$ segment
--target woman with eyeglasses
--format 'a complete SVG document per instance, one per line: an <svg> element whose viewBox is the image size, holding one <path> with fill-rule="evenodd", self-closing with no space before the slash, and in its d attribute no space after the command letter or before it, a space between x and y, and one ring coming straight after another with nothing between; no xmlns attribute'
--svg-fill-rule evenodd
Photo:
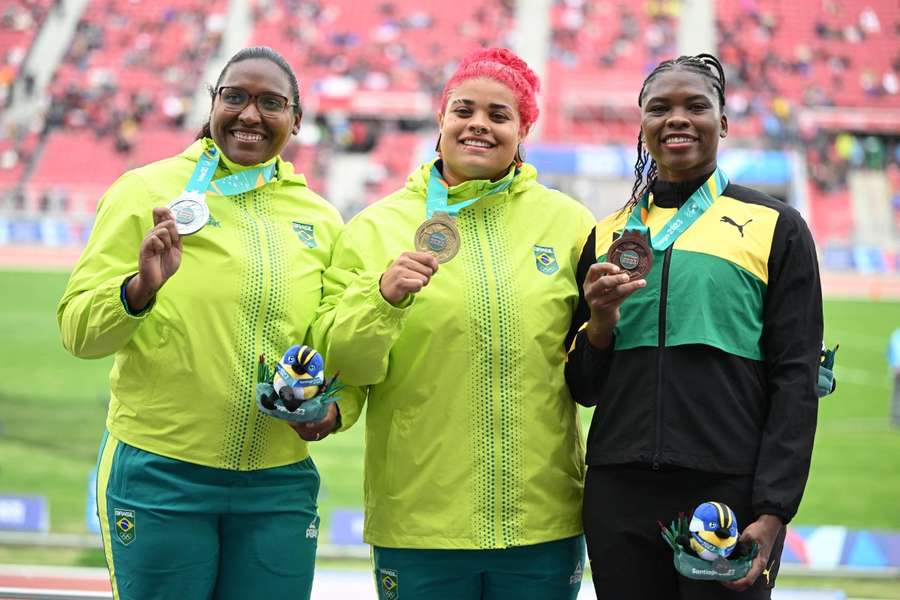
<svg viewBox="0 0 900 600"><path fill-rule="evenodd" d="M320 480L306 443L329 434L317 424L291 426L261 413L254 402L259 356L275 357L305 338L322 294L322 277L342 222L337 211L308 188L304 177L278 155L301 124L298 81L283 57L267 47L241 49L226 65L214 87L209 120L195 142L181 154L126 173L101 198L92 235L71 276L57 312L65 348L80 358L96 358L115 354L107 428L99 454L97 492L102 538L116 598L308 598L311 590L319 520L315 509ZM332 407L331 428L337 418Z"/></svg>
<svg viewBox="0 0 900 600"><path fill-rule="evenodd" d="M519 147L537 119L538 78L526 63L508 49L479 49L464 59L446 84L438 112L438 157L418 166L401 189L362 211L344 228L325 276L326 293L315 328L327 330L327 353L345 382L367 387L364 539L371 544L380 599L426 600L575 599L585 563L580 512L584 455L575 408L564 381L565 346L578 296L574 267L594 221L590 211L577 201L539 183L535 167L523 161ZM339 401L345 427L360 417L363 407L356 397Z"/></svg>

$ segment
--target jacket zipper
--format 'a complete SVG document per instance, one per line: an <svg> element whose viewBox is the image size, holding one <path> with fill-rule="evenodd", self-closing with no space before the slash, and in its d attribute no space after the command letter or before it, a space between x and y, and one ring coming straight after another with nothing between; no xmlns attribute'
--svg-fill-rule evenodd
<svg viewBox="0 0 900 600"><path fill-rule="evenodd" d="M660 457L662 438L662 418L663 414L662 395L663 356L666 342L666 312L670 261L673 246L669 245L665 252L660 285L660 300L658 324L658 347L657 370L656 401L655 407L656 419L655 444L652 460L652 470L660 470Z"/></svg>

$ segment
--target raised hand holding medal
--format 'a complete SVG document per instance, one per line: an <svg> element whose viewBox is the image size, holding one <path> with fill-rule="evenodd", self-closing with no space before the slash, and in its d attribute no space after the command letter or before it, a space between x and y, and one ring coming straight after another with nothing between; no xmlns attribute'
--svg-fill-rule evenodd
<svg viewBox="0 0 900 600"><path fill-rule="evenodd" d="M200 155L196 166L184 190L180 196L167 205L174 218L176 229L180 235L191 235L201 230L206 224L210 215L209 209L205 201L205 194L214 174L219 161L219 154L217 148L211 145Z"/></svg>
<svg viewBox="0 0 900 600"><path fill-rule="evenodd" d="M649 272L653 263L653 254L645 234L638 231L626 229L623 233L609 248L607 254L607 261L617 266L628 273L631 281L644 278Z"/></svg>
<svg viewBox="0 0 900 600"><path fill-rule="evenodd" d="M433 216L421 224L415 233L415 246L417 251L431 253L439 263L445 263L452 259L458 252L460 245L460 235L453 218L445 212L436 212Z"/></svg>
<svg viewBox="0 0 900 600"><path fill-rule="evenodd" d="M644 221L649 213L649 194L645 194L630 213L622 235L607 249L606 261L592 265L587 274L583 288L585 299L590 308L591 316L586 327L586 334L592 346L599 348L608 348L612 342L614 329L620 318L620 307L630 295L646 285L644 278L651 270L653 263L653 251L664 252L708 209L728 184L727 176L717 168L706 182L692 195L669 221L653 237Z"/></svg>
<svg viewBox="0 0 900 600"><path fill-rule="evenodd" d="M442 176L436 162L431 169L427 188L426 207L426 219L417 230L414 239L416 250L434 255L440 263L448 262L457 254L461 244L461 237L454 218L462 209L472 205L485 197L502 192L511 184L515 175L509 175L477 197L452 204L449 203L449 186Z"/></svg>

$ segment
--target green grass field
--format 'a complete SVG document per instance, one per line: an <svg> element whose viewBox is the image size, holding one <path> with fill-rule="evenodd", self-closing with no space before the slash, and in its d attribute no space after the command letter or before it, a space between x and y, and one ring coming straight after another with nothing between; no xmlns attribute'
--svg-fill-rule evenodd
<svg viewBox="0 0 900 600"><path fill-rule="evenodd" d="M52 532L84 532L87 477L92 468L105 419L108 371L112 360L83 361L69 356L60 344L55 318L56 303L68 277L63 273L0 272L0 328L4 340L0 349L0 492L42 494L50 501ZM900 531L900 432L889 429L887 416L891 382L885 359L885 346L891 330L900 326L900 302L827 301L826 305L826 335L829 345L839 342L837 393L821 401L818 432L810 481L796 524L832 524ZM362 426L313 446L313 455L322 474L323 485L320 500L325 527L333 508L362 506ZM79 562L78 558L68 559L60 552L61 562ZM10 561L6 553L0 551L0 561Z"/></svg>

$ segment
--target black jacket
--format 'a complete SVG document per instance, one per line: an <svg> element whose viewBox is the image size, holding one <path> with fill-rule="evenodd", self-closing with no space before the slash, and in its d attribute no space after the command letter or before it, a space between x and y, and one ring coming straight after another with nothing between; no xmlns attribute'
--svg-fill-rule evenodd
<svg viewBox="0 0 900 600"><path fill-rule="evenodd" d="M754 476L753 508L756 514L775 514L787 523L797 511L809 471L817 414L816 378L823 326L820 282L814 245L806 224L796 210L762 193L731 184L722 193L735 215L745 208L756 219L740 232L735 224L749 221L716 216L694 224L673 247L687 259L672 260L673 246L657 256L653 268L655 310L646 312L656 328L655 345L643 345L602 351L591 347L583 331L577 334L566 365L566 377L575 400L586 406L596 405L588 438L587 465L646 464L649 468L682 467L699 471ZM674 333L681 322L691 321L709 329L721 320L756 320L759 358L744 356L711 344L689 342L710 337L705 333ZM625 219L614 215L598 224L585 246L577 271L580 287L591 264L602 258ZM657 182L653 208L679 207L706 178L678 186ZM749 243L751 227L755 236L758 269L765 281L761 284L727 261L739 244ZM668 296L672 288L699 290L701 318L689 313L693 305ZM742 272L741 276L720 286L715 279L723 269ZM697 252L679 250L679 243L690 248L689 233L708 249ZM590 317L582 293L575 326ZM700 267L687 267L697 257ZM623 323L629 303L622 305ZM720 246L709 251L710 239ZM720 304L724 314L714 314Z"/></svg>

